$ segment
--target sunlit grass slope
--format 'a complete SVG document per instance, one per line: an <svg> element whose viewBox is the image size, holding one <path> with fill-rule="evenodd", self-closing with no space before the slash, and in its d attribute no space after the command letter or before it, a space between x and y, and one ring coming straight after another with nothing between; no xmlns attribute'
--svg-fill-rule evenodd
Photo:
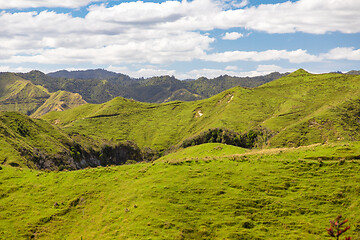
<svg viewBox="0 0 360 240"><path fill-rule="evenodd" d="M23 79L15 74L11 73L0 73L0 111L15 111L20 112L26 114L30 114L33 112L46 101L46 99L50 96L48 91L44 87L35 85L30 82L30 81Z"/></svg>
<svg viewBox="0 0 360 240"><path fill-rule="evenodd" d="M142 103L120 98L116 98L106 103L98 105L85 105L59 113L55 112L46 114L43 118L62 127L66 132L76 135L84 135L94 138L95 142L133 140L141 147L145 146L161 150L177 144L187 138L200 133L208 129L218 127L231 129L240 132L245 132L251 129L266 129L272 131L273 137L269 142L271 146L296 146L327 142L349 140L358 140L360 136L355 134L344 125L342 117L348 111L347 106L360 99L360 75L325 74L313 75L301 69L289 75L254 89L249 89L238 87L228 90L208 99L191 102L172 102L161 104ZM355 129L359 125L355 111L349 122ZM360 104L354 107L360 108Z"/></svg>
<svg viewBox="0 0 360 240"><path fill-rule="evenodd" d="M82 96L76 93L72 93L64 91L58 91L54 93L51 93L50 97L30 116L33 117L39 117L49 112L54 111L63 111L67 109L73 108L81 105L86 104L86 101L82 99Z"/></svg>
<svg viewBox="0 0 360 240"><path fill-rule="evenodd" d="M55 127L43 120L37 119L32 119L22 114L14 112L0 112L0 164L4 164L18 166L26 166L32 168L35 166L32 158L31 160L30 158L38 154L47 155L53 155L61 153L68 150L69 146L72 141L67 135Z"/></svg>
<svg viewBox="0 0 360 240"><path fill-rule="evenodd" d="M50 93L45 87L33 84L31 81L21 78L18 74L12 73L0 73L0 111L14 111L29 115L33 117L39 117L44 114L51 111L60 111L84 104L86 103L79 94L62 91L58 91L54 93Z"/></svg>
<svg viewBox="0 0 360 240"><path fill-rule="evenodd" d="M0 235L2 239L21 239L35 237L35 239L276 239L327 239L326 229L330 220L341 214L349 219L350 229L347 234L357 240L360 236L359 214L360 208L360 175L360 164L357 157L359 153L359 143L319 145L289 149L270 149L226 157L208 158L204 157L192 160L160 162L97 168L68 172L43 172L17 168L3 167L0 171ZM207 145L198 153L212 145Z"/></svg>
<svg viewBox="0 0 360 240"><path fill-rule="evenodd" d="M204 144L188 147L184 149L179 149L175 152L164 156L157 160L158 162L179 161L183 161L196 159L207 158L221 157L238 154L242 154L248 151L246 149L234 146L217 143L207 143Z"/></svg>

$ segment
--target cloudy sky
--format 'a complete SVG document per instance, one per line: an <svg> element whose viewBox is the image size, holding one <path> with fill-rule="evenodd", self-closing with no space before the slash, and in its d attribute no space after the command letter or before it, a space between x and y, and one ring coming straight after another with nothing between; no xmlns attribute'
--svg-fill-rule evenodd
<svg viewBox="0 0 360 240"><path fill-rule="evenodd" d="M179 79L196 78L201 76L212 77L227 74L233 76L254 76L274 71L285 72L303 68L314 73L338 71L360 70L360 0L301 0L295 1L273 0L220 0L164 1L146 0L142 1L58 0L9 0L0 2L0 71L25 72L34 69L49 72L64 69L71 70L101 68L130 75L134 77L147 77L157 75L174 75Z"/></svg>

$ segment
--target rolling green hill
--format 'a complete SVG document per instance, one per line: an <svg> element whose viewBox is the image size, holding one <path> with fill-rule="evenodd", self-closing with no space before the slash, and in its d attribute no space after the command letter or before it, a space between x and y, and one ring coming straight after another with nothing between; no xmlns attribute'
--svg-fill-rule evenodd
<svg viewBox="0 0 360 240"><path fill-rule="evenodd" d="M100 145L92 144L88 137L84 136L78 136L71 138L61 130L45 121L40 119L34 119L22 114L15 112L0 112L0 164L33 169L61 170L65 169L72 170L90 167L125 164L129 159L131 162L150 161L156 157L158 154L150 149L141 149L134 143L127 141L115 144L107 143L103 143ZM81 145L79 139L87 139L87 144Z"/></svg>
<svg viewBox="0 0 360 240"><path fill-rule="evenodd" d="M54 111L62 111L82 105L87 103L85 102L79 94L75 93L65 92L67 91L57 91L59 92L52 93L48 99L44 102L44 104L39 107L31 116L37 118L49 112Z"/></svg>
<svg viewBox="0 0 360 240"><path fill-rule="evenodd" d="M360 226L359 174L360 168L359 161L355 156L360 153L359 143L343 143L335 145L320 145L289 149L272 149L246 153L225 157L210 156L184 160L173 155L165 162L146 163L79 170L67 172L47 172L3 166L0 171L0 235L2 239L273 239L302 239L306 240L329 239L325 228L329 227L329 220L333 219L340 213L349 219L350 230L344 235L358 239ZM204 144L204 148L197 146L193 153L205 151L213 146Z"/></svg>
<svg viewBox="0 0 360 240"><path fill-rule="evenodd" d="M67 162L63 162L63 155L70 156L70 148L73 144L73 142L67 135L43 120L37 119L32 119L22 114L14 112L0 112L0 162L7 165L34 168L48 168L46 166L51 169L58 168L59 165L64 165L68 166L72 165L71 161Z"/></svg>
<svg viewBox="0 0 360 240"><path fill-rule="evenodd" d="M173 145L177 145L188 138L193 137L209 129L216 128L225 128L244 133L250 130L256 131L265 138L259 143L274 146L296 146L327 142L349 140L359 140L359 133L353 133L351 129L358 129L359 125L356 114L360 104L356 104L360 98L360 75L325 74L313 75L301 69L289 75L256 88L250 89L238 87L230 89L208 99L191 102L172 102L160 104L143 103L121 98L116 98L104 104L88 104L62 112L54 112L47 114L42 118L55 124L71 135L85 135L100 143L104 141L110 141L117 142L127 140L132 140L141 147L148 147L163 151ZM346 118L349 106L353 106L352 116L348 116L349 126L345 126L342 119Z"/></svg>
<svg viewBox="0 0 360 240"><path fill-rule="evenodd" d="M0 73L0 111L17 111L29 115L34 112L38 108L50 97L50 93L43 87L32 84L31 82L20 77L12 73Z"/></svg>
<svg viewBox="0 0 360 240"><path fill-rule="evenodd" d="M64 91L60 91L53 93L49 92L45 87L38 85L34 85L31 81L21 78L19 74L11 73L0 73L0 111L15 111L36 117L38 117L50 111L60 111L84 104L86 103L79 94Z"/></svg>
<svg viewBox="0 0 360 240"><path fill-rule="evenodd" d="M183 101L193 101L202 99L202 97L200 95L191 93L191 92L185 89L180 89L175 91L171 94L172 95L163 101L164 102L168 102L180 100Z"/></svg>

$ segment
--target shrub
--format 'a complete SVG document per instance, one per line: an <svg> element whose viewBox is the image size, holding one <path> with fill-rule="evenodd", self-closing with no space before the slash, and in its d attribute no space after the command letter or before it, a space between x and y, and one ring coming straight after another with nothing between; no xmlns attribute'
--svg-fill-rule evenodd
<svg viewBox="0 0 360 240"><path fill-rule="evenodd" d="M330 220L331 227L327 229L326 229L329 235L332 237L336 238L336 240L340 240L340 236L344 233L349 229L350 229L350 226L343 228L344 226L343 225L349 221L347 219L341 222L340 223L340 219L343 217L340 215L334 220ZM351 240L351 237L345 237L344 240Z"/></svg>
<svg viewBox="0 0 360 240"><path fill-rule="evenodd" d="M215 129L210 129L195 136L187 139L183 141L180 147L186 148L186 147L198 145L206 143L221 143L246 148L252 148L256 146L258 141L262 142L266 142L268 138L269 132L263 129L259 129L251 130L245 133L239 133L232 130L219 128L213 128Z"/></svg>

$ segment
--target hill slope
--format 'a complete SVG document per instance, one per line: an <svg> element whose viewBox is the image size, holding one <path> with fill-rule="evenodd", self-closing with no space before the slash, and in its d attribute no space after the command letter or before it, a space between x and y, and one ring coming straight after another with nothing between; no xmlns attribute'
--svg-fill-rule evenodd
<svg viewBox="0 0 360 240"><path fill-rule="evenodd" d="M26 114L30 115L32 113L46 101L50 96L49 92L42 86L37 86L33 84L29 81L22 78L12 73L0 73L0 111L17 111Z"/></svg>
<svg viewBox="0 0 360 240"><path fill-rule="evenodd" d="M146 161L152 160L157 154L149 149L141 149L133 143L129 142L118 143L116 144L105 143L101 145L93 145L90 140L87 145L81 145L76 141L82 138L86 138L86 136L77 136L75 140L71 138L64 132L45 121L40 119L32 119L25 115L15 112L0 112L0 164L18 167L25 167L33 169L64 170L63 169L73 170L90 167L125 164L129 159L133 162Z"/></svg>
<svg viewBox="0 0 360 240"><path fill-rule="evenodd" d="M39 117L49 112L54 111L62 111L75 107L88 103L82 99L81 95L64 91L57 91L59 92L52 93L50 97L30 116L33 117Z"/></svg>
<svg viewBox="0 0 360 240"><path fill-rule="evenodd" d="M21 78L19 74L9 73L0 73L0 111L15 111L35 117L39 117L44 114L50 111L62 111L69 108L81 105L86 103L79 94L61 91L54 93L49 92L45 87L33 84L31 81Z"/></svg>
<svg viewBox="0 0 360 240"><path fill-rule="evenodd" d="M352 132L349 127L343 125L341 119L345 117L349 104L357 102L360 98L360 76L336 74L328 74L312 75L301 69L289 75L254 89L248 89L237 87L223 92L208 99L191 102L172 102L161 104L142 103L121 98L116 98L106 103L99 105L88 104L63 112L46 114L43 118L56 124L72 135L82 134L90 137L98 142L131 140L143 147L149 147L161 150L165 149L195 135L212 128L227 128L239 132L245 132L253 129L264 134L263 143L271 134L272 138L267 142L273 146L293 146L306 145L319 142L359 139L359 135ZM356 110L349 118L353 128L357 128L359 124L356 120ZM355 104L355 109L359 106Z"/></svg>
<svg viewBox="0 0 360 240"><path fill-rule="evenodd" d="M271 153L259 153L223 158L212 158L163 163L159 162L89 169L67 172L44 172L5 167L0 170L0 219L0 232L3 239L155 239L302 239L311 240L328 238L325 227L329 227L329 220L333 219L340 213L349 220L350 230L344 235L359 239L360 203L359 199L360 165L354 157L347 160L324 160L326 156L344 156L359 148L359 144L342 144L309 147L296 149L276 149ZM303 159L311 155L317 160ZM318 160L319 153L323 160Z"/></svg>
<svg viewBox="0 0 360 240"><path fill-rule="evenodd" d="M19 166L33 168L57 168L61 165L71 165L70 161L66 163L62 161L62 155L70 155L70 148L73 144L73 141L64 133L42 120L36 119L31 119L24 115L14 112L0 112L0 160L2 164L8 164L14 166Z"/></svg>

